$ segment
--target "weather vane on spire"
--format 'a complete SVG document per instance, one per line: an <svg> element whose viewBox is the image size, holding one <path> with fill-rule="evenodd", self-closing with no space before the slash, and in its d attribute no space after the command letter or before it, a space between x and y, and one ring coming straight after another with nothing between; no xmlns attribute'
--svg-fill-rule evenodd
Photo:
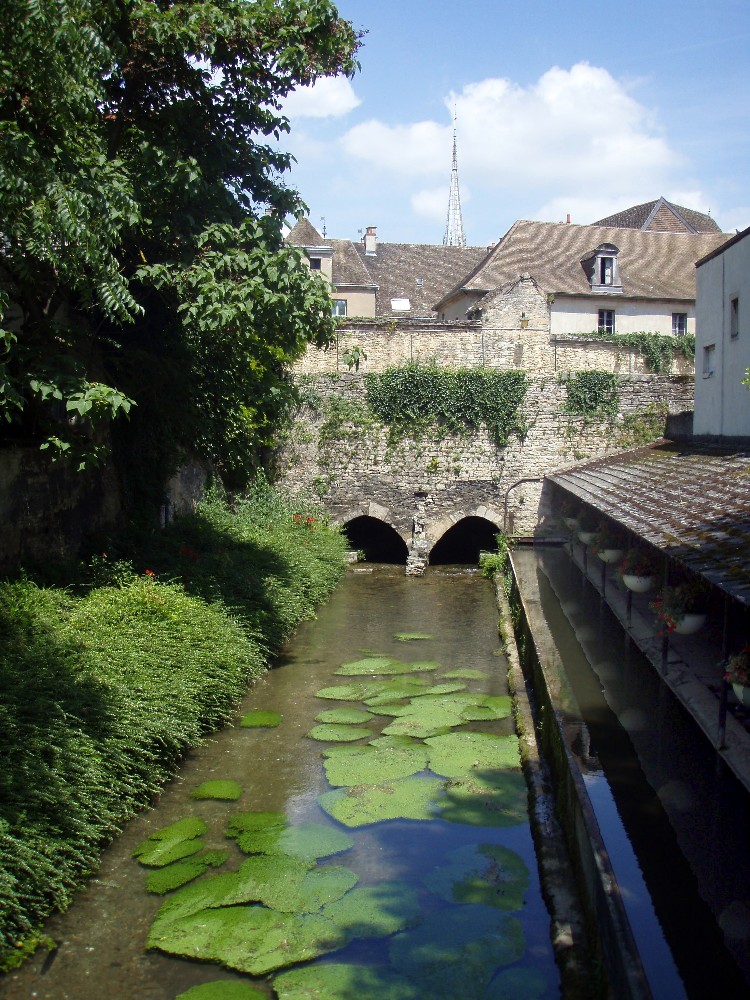
<svg viewBox="0 0 750 1000"><path fill-rule="evenodd" d="M463 227L460 200L458 177L457 156L456 113L454 109L453 151L450 188L448 210L443 245L465 247L466 243Z"/></svg>

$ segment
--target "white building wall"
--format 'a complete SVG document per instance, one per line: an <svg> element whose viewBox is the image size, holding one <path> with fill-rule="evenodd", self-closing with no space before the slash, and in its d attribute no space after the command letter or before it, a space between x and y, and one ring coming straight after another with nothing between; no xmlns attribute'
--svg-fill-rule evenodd
<svg viewBox="0 0 750 1000"><path fill-rule="evenodd" d="M668 335L672 334L672 313L687 313L687 334L696 334L695 308L693 303L678 300L657 302L643 299L629 299L612 295L597 297L558 296L551 305L551 332L553 336L591 333L597 329L599 309L615 310L615 333L647 332Z"/></svg>
<svg viewBox="0 0 750 1000"><path fill-rule="evenodd" d="M750 437L750 389L741 383L750 364L750 230L744 236L697 268L697 323L694 434L739 437ZM731 304L733 299L737 299L739 321L736 335L732 335Z"/></svg>

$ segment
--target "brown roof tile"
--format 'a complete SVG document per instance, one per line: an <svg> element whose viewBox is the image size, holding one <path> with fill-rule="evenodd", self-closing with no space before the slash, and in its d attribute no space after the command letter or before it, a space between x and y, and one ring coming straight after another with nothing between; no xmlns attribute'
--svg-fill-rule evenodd
<svg viewBox="0 0 750 1000"><path fill-rule="evenodd" d="M318 247L331 245L321 235L310 222L308 218L299 218L286 238L286 242L291 245L298 247Z"/></svg>
<svg viewBox="0 0 750 1000"><path fill-rule="evenodd" d="M551 475L548 479L612 519L745 604L750 606L750 449L712 448L693 444L682 446L667 441L585 463Z"/></svg>
<svg viewBox="0 0 750 1000"><path fill-rule="evenodd" d="M352 241L346 240L330 240L329 244L333 247L333 285L346 284L372 286L374 281L361 259Z"/></svg>
<svg viewBox="0 0 750 1000"><path fill-rule="evenodd" d="M718 247L730 237L726 233L703 234L652 232L626 228L518 221L490 252L480 266L453 290L485 292L511 285L522 274L530 274L545 293L579 295L594 295L581 261L602 243L613 243L620 251L618 258L624 297L691 300L695 298L695 262Z"/></svg>
<svg viewBox="0 0 750 1000"><path fill-rule="evenodd" d="M376 255L366 255L362 244L354 244L355 249L374 282L379 286L376 308L377 315L397 315L435 318L434 303L441 298L486 255L486 248L382 243L378 242ZM409 299L410 310L394 312L391 307L391 299Z"/></svg>
<svg viewBox="0 0 750 1000"><path fill-rule="evenodd" d="M632 207L598 221L593 225L680 232L709 233L719 233L721 229L710 215L669 202L663 198Z"/></svg>

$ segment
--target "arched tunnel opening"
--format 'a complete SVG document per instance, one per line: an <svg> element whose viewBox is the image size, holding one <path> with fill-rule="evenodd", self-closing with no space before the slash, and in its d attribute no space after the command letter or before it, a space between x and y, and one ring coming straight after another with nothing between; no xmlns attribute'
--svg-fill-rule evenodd
<svg viewBox="0 0 750 1000"><path fill-rule="evenodd" d="M493 523L482 517L470 516L462 519L454 525L440 538L431 551L429 561L430 565L463 564L478 564L480 551L497 551L496 535L499 530Z"/></svg>
<svg viewBox="0 0 750 1000"><path fill-rule="evenodd" d="M364 515L355 518L345 524L343 530L349 542L351 549L363 552L365 561L406 565L408 553L406 544L393 527L376 518Z"/></svg>

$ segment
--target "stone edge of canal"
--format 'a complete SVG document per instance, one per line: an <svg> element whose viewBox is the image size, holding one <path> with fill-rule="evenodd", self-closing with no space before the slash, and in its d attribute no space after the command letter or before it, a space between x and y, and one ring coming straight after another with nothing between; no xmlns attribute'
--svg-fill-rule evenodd
<svg viewBox="0 0 750 1000"><path fill-rule="evenodd" d="M582 779L571 759L548 692L543 660L557 655L539 604L535 581L522 579L510 553L513 578L511 600L518 612L518 626L513 625L514 615L499 576L494 579L500 635L508 662L508 680L530 798L530 820L544 896L550 914L552 943L560 974L563 998L579 1000L610 995L629 1000L649 1000L652 996L620 897L617 883ZM532 672L536 697L533 707L522 663Z"/></svg>

